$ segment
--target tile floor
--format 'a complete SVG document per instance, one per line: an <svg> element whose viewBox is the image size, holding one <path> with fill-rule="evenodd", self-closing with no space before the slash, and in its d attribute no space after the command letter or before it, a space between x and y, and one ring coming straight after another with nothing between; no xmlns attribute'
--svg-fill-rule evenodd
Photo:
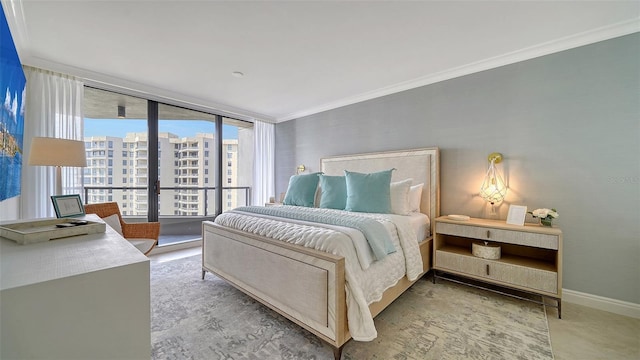
<svg viewBox="0 0 640 360"><path fill-rule="evenodd" d="M632 318L580 305L566 302L562 303L562 319L557 319L557 313L555 308L547 308L547 313L553 352L556 360L597 360L601 359L622 360L635 360L640 359L640 319Z"/></svg>

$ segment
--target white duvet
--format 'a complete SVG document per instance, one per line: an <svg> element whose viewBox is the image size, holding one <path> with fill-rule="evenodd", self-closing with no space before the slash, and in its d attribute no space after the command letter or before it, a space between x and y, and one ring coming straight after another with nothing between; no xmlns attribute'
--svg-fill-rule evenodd
<svg viewBox="0 0 640 360"><path fill-rule="evenodd" d="M378 337L368 305L381 299L384 291L395 284L406 275L409 280L415 280L422 272L423 265L415 232L407 217L387 214L351 213L375 219L383 224L387 230L397 251L378 261L368 263L363 257L363 252L367 251L367 245L360 231L337 226L313 223L234 211L220 214L214 221L220 225L271 238L316 249L344 257L345 265L347 312L349 330L353 339L359 341L370 341ZM316 209L317 211L332 212L340 212L343 210L323 209Z"/></svg>

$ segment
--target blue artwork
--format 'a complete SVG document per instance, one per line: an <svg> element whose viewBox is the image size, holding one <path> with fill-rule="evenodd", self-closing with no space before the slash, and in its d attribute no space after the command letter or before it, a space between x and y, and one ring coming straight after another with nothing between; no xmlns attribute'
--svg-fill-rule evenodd
<svg viewBox="0 0 640 360"><path fill-rule="evenodd" d="M0 6L0 92L1 105L0 114L0 201L20 195L21 191L21 176L23 149L25 94L26 79L12 38L4 12Z"/></svg>

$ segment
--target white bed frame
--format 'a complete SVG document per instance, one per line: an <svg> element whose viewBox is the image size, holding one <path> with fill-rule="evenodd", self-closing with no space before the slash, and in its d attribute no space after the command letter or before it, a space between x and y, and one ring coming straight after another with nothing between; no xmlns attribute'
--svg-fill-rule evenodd
<svg viewBox="0 0 640 360"><path fill-rule="evenodd" d="M345 269L344 258L320 251L243 232L221 226L206 220L203 225L202 280L207 271L219 276L240 290L319 337L333 347L335 359L340 359L343 347L351 337L348 328L345 293ZM328 175L343 175L343 170L362 172L373 172L394 168L392 181L414 178L414 184L424 182L421 210L431 219L431 235L434 231L434 219L439 216L439 148L424 148L420 149L329 157L321 159L321 170ZM404 277L393 287L386 290L381 300L369 305L371 314L375 317L415 282ZM419 243L423 261L423 275L431 268L432 236Z"/></svg>

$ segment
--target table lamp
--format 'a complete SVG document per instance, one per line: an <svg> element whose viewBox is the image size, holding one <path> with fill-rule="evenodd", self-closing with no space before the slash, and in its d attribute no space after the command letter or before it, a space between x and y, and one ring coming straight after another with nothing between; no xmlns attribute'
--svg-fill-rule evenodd
<svg viewBox="0 0 640 360"><path fill-rule="evenodd" d="M56 195L62 195L62 177L61 166L78 167L87 167L86 160L85 146L83 141L45 137L34 137L31 144L28 165L41 166L56 166Z"/></svg>

